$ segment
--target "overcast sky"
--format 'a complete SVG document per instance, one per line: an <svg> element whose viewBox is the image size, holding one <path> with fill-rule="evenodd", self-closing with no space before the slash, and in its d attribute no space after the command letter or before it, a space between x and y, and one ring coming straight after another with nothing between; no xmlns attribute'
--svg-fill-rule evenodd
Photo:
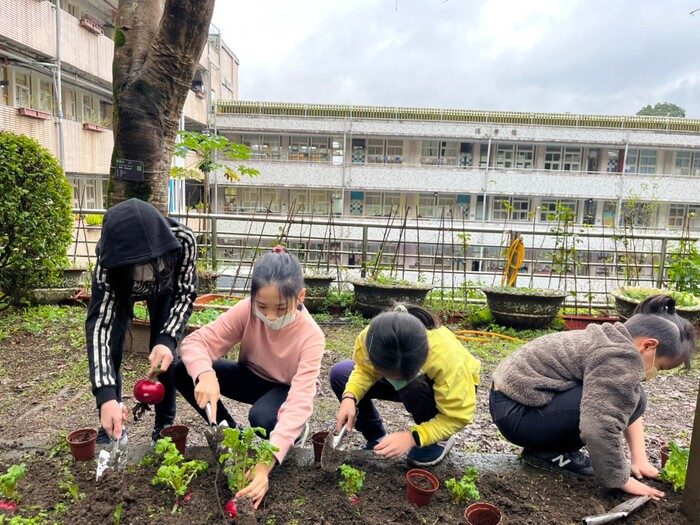
<svg viewBox="0 0 700 525"><path fill-rule="evenodd" d="M256 0L217 0L213 22L222 32L223 39L239 58L239 96L240 100L547 112L560 112L632 115L645 105L668 101L684 107L689 118L700 118L700 11L694 17L688 13L700 7L698 0Z"/></svg>

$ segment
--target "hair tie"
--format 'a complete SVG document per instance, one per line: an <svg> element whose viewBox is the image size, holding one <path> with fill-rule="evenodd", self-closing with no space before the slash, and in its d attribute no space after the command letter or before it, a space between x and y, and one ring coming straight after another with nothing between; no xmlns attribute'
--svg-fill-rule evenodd
<svg viewBox="0 0 700 525"><path fill-rule="evenodd" d="M274 253L286 253L286 251L285 247L279 244L272 249L273 254Z"/></svg>
<svg viewBox="0 0 700 525"><path fill-rule="evenodd" d="M405 313L409 313L408 312L407 308L403 305L401 304L399 304L395 306L394 311Z"/></svg>

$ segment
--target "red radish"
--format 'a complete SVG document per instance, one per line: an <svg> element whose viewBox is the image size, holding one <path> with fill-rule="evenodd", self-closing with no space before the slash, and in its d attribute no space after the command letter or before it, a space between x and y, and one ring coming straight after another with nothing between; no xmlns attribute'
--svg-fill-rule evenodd
<svg viewBox="0 0 700 525"><path fill-rule="evenodd" d="M157 404L161 402L165 395L165 387L158 381L153 381L149 379L140 379L135 384L133 392L135 398L139 403L150 404Z"/></svg>
<svg viewBox="0 0 700 525"><path fill-rule="evenodd" d="M225 509L226 513L230 516L231 519L235 519L237 516L237 508L235 500L235 498L231 498L226 504Z"/></svg>
<svg viewBox="0 0 700 525"><path fill-rule="evenodd" d="M1 500L0 498L0 510L14 511L17 507L17 503L13 501L9 501Z"/></svg>

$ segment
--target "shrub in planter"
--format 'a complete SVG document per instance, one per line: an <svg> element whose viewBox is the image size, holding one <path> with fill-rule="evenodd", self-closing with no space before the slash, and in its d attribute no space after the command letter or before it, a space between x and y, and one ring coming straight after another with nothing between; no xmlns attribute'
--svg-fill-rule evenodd
<svg viewBox="0 0 700 525"><path fill-rule="evenodd" d="M695 325L700 324L700 298L689 293L656 288L636 287L623 287L610 292L615 300L615 306L621 320L625 321L632 316L634 311L638 304L648 297L653 295L666 294L676 298L676 309L677 313Z"/></svg>
<svg viewBox="0 0 700 525"><path fill-rule="evenodd" d="M59 269L68 266L67 249L72 239L71 188L55 158L35 140L9 132L0 131L0 215L0 271L0 310L12 303L22 303L28 296L31 289L57 284L60 278Z"/></svg>

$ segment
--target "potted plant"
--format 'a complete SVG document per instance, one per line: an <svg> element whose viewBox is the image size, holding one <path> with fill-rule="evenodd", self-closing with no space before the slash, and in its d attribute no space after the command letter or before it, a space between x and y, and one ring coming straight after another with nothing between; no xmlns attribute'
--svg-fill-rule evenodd
<svg viewBox="0 0 700 525"><path fill-rule="evenodd" d="M614 298L616 309L621 320L625 321L633 315L634 311L638 304L648 297L655 295L664 294L670 295L676 299L676 312L696 326L700 321L700 298L690 293L658 288L648 287L621 287L610 292Z"/></svg>
<svg viewBox="0 0 700 525"><path fill-rule="evenodd" d="M355 279L350 281L353 286L355 309L365 317L370 318L393 306L397 303L405 303L422 304L433 286L425 283L408 281L389 274L377 273L368 279Z"/></svg>
<svg viewBox="0 0 700 525"><path fill-rule="evenodd" d="M517 273L523 262L524 256L524 245L521 237L515 233L506 254L506 262L501 286L487 286L480 288L486 296L487 304L495 321L505 326L522 329L537 328L547 326L556 316L568 293L564 291L535 288L516 288Z"/></svg>
<svg viewBox="0 0 700 525"><path fill-rule="evenodd" d="M311 269L306 268L304 274L304 285L306 289L306 295L304 301L304 305L309 312L316 313L320 310L328 295L331 283L336 279L332 274L317 268Z"/></svg>
<svg viewBox="0 0 700 525"><path fill-rule="evenodd" d="M84 428L82 429L74 430L67 435L66 440L69 444L71 453L76 461L86 461L91 459L94 457L96 449L96 442L98 431L92 428Z"/></svg>
<svg viewBox="0 0 700 525"><path fill-rule="evenodd" d="M99 36L103 34L104 32L101 25L101 22L87 14L84 14L79 21L79 26L83 27L92 33Z"/></svg>

